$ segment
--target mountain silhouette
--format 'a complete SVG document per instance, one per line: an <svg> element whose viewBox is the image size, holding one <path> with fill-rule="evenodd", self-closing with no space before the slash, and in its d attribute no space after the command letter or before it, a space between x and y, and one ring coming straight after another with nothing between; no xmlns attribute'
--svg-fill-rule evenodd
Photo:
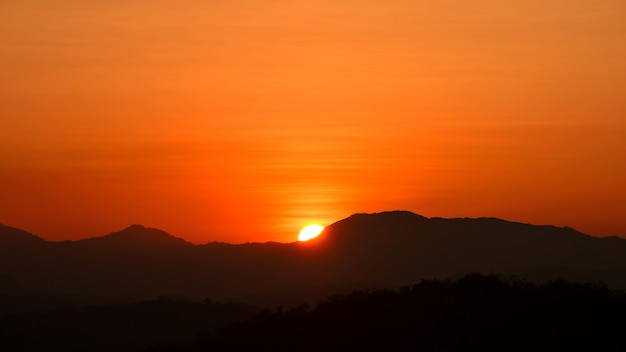
<svg viewBox="0 0 626 352"><path fill-rule="evenodd" d="M160 249L167 250L174 248L189 247L193 246L193 244L184 240L185 239L175 237L161 230L152 228L147 228L141 225L134 224L121 231L116 232L100 237L93 237L77 241L73 244L80 246L87 247L93 246L101 249L114 250L121 251L119 250L131 249L137 251L156 250Z"/></svg>
<svg viewBox="0 0 626 352"><path fill-rule="evenodd" d="M23 230L0 224L0 243L3 247L6 246L25 244L41 243L45 242L44 239Z"/></svg>
<svg viewBox="0 0 626 352"><path fill-rule="evenodd" d="M471 272L514 274L533 280L564 279L583 282L606 282L611 288L626 289L626 240L617 237L599 238L586 235L566 227L540 226L511 222L493 218L459 219L428 218L406 211L392 211L373 214L356 214L328 226L318 238L304 243L253 243L239 244L213 243L195 245L156 229L135 225L109 235L76 241L49 242L22 231L4 226L0 227L0 276L16 281L23 287L43 292L89 296L126 297L136 299L147 299L166 294L200 298L235 299L246 297L261 297L268 303L268 295L279 296L307 288L340 287L391 287L409 284L425 279L454 277ZM321 299L325 290L318 290Z"/></svg>
<svg viewBox="0 0 626 352"><path fill-rule="evenodd" d="M602 279L624 288L626 282L616 277L607 277L607 271L622 271L626 266L626 240L616 237L598 238L586 235L568 227L540 226L511 222L493 218L460 218L456 219L428 218L405 211L372 214L355 214L328 227L321 239L328 248L327 252L332 266L362 276L354 279L389 280L403 282L421 277L446 277L466 272L499 272L539 276L543 273L569 273L569 279L595 280Z"/></svg>

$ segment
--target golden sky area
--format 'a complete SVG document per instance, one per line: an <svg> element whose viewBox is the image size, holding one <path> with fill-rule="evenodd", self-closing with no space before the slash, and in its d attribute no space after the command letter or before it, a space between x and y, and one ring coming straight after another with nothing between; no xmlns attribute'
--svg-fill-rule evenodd
<svg viewBox="0 0 626 352"><path fill-rule="evenodd" d="M0 6L0 223L22 228L52 240L99 236L136 223L161 229L194 242L295 241L302 226L312 223L327 225L353 213L405 209L427 216L454 217L492 216L523 222L569 226L596 236L626 234L626 3L622 0L484 0L480 1L336 0L159 1L153 0L2 0Z"/></svg>

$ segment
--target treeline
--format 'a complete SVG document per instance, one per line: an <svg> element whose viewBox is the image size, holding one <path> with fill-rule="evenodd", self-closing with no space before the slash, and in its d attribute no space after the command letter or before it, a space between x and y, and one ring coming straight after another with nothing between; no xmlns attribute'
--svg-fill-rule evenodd
<svg viewBox="0 0 626 352"><path fill-rule="evenodd" d="M365 351L419 350L425 351L490 350L505 351L552 350L560 351L581 350L626 350L626 295L609 291L606 286L556 281L538 285L515 279L507 279L497 276L470 275L451 282L427 281L397 290L355 291L349 294L332 296L313 308L307 305L291 309L265 310L247 322L239 323L197 336L192 342L184 345L156 346L148 351Z"/></svg>
<svg viewBox="0 0 626 352"><path fill-rule="evenodd" d="M0 317L0 351L182 351L383 351L406 350L436 351L477 350L519 351L536 350L626 350L626 294L609 290L607 286L557 281L539 285L513 278L473 274L451 281L430 280L397 290L354 291L348 294L331 296L315 306L305 304L292 308L259 309L248 305L210 301L194 302L172 298L164 298L146 302L54 310L36 313L4 315Z"/></svg>

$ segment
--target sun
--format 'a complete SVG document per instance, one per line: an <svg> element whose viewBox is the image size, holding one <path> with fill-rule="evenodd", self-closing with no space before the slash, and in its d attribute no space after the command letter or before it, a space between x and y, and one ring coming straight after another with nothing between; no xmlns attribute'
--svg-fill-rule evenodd
<svg viewBox="0 0 626 352"><path fill-rule="evenodd" d="M300 232L298 238L299 241L307 241L318 236L324 229L324 226L313 224L314 225L309 225L303 228Z"/></svg>

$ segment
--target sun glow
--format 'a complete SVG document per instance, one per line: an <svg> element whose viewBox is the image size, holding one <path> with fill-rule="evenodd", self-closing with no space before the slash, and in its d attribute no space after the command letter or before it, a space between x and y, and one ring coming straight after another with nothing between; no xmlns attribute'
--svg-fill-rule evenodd
<svg viewBox="0 0 626 352"><path fill-rule="evenodd" d="M324 229L324 226L323 226L315 224L304 227L300 232L298 238L299 241L307 241L318 236Z"/></svg>

